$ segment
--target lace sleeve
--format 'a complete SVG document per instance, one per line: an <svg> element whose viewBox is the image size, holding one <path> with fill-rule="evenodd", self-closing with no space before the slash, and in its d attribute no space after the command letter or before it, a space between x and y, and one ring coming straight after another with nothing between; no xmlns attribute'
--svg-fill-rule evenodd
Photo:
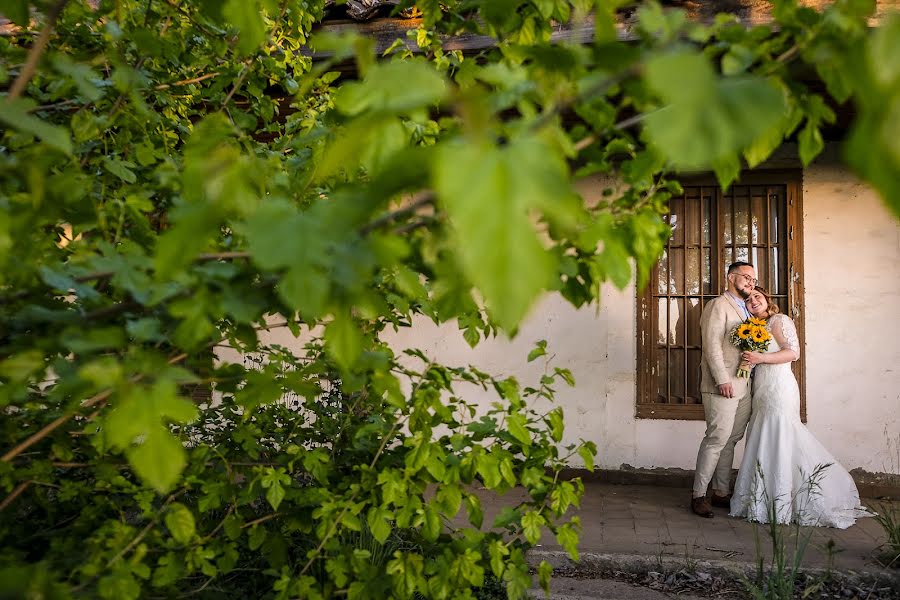
<svg viewBox="0 0 900 600"><path fill-rule="evenodd" d="M781 348L786 348L792 350L799 359L800 353L800 346L795 324L787 315L779 314L774 316L770 319L772 332Z"/></svg>

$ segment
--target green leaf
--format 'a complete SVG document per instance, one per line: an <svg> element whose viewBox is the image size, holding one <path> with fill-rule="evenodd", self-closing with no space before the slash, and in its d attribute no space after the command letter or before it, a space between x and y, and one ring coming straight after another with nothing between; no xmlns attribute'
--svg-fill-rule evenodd
<svg viewBox="0 0 900 600"><path fill-rule="evenodd" d="M93 80L99 80L98 75L89 66L74 62L65 55L58 54L52 57L53 66L59 72L70 77L75 83L78 89L79 93L92 102L96 102L102 97L102 93Z"/></svg>
<svg viewBox="0 0 900 600"><path fill-rule="evenodd" d="M196 529L194 516L188 507L180 503L176 502L169 505L164 520L165 524L175 541L183 545L188 543L193 539Z"/></svg>
<svg viewBox="0 0 900 600"><path fill-rule="evenodd" d="M392 514L388 510L382 507L378 507L372 506L367 513L367 524L373 536L380 544L384 544L389 536L392 529L390 523Z"/></svg>
<svg viewBox="0 0 900 600"><path fill-rule="evenodd" d="M615 2L598 2L594 7L594 38L595 43L604 43L617 41L618 37Z"/></svg>
<svg viewBox="0 0 900 600"><path fill-rule="evenodd" d="M258 0L227 0L223 10L224 16L239 30L239 36L237 48L241 54L246 55L256 52L267 39L267 31L262 9Z"/></svg>
<svg viewBox="0 0 900 600"><path fill-rule="evenodd" d="M63 127L50 124L32 115L27 111L28 103L20 99L10 102L5 100L0 103L0 122L13 129L33 135L41 140L49 146L66 154L71 154L73 149L68 130Z"/></svg>
<svg viewBox="0 0 900 600"><path fill-rule="evenodd" d="M611 280L621 291L631 282L632 268L629 252L618 237L611 236L604 240L603 251L595 255L592 262L603 278Z"/></svg>
<svg viewBox="0 0 900 600"><path fill-rule="evenodd" d="M465 498L465 503L469 522L476 528L481 528L483 521L483 513L480 500L476 494L467 494Z"/></svg>
<svg viewBox="0 0 900 600"><path fill-rule="evenodd" d="M421 530L422 536L429 542L436 542L441 532L441 527L440 514L429 504L425 506L423 515L424 521Z"/></svg>
<svg viewBox="0 0 900 600"><path fill-rule="evenodd" d="M140 586L136 579L126 570L116 570L100 579L97 585L97 590L100 598L107 600L135 600L140 596L141 592Z"/></svg>
<svg viewBox="0 0 900 600"><path fill-rule="evenodd" d="M557 529L556 536L557 543L568 553L570 558L575 561L579 561L580 557L577 547L578 543L578 535L574 528L568 524L564 524Z"/></svg>
<svg viewBox="0 0 900 600"><path fill-rule="evenodd" d="M548 423L550 427L551 438L558 443L562 440L564 430L563 409L560 407L555 408L547 414Z"/></svg>
<svg viewBox="0 0 900 600"><path fill-rule="evenodd" d="M402 597L409 598L419 589L424 589L425 580L423 576L424 568L424 561L422 556L415 553L398 550L393 554L394 558L387 565L386 572L393 578L395 589Z"/></svg>
<svg viewBox="0 0 900 600"><path fill-rule="evenodd" d="M550 594L550 581L552 573L552 566L545 560L541 560L538 569L539 583L541 587L546 593Z"/></svg>
<svg viewBox="0 0 900 600"><path fill-rule="evenodd" d="M734 75L744 72L755 60L755 54L751 49L741 45L732 45L729 49L723 56L721 62L723 75Z"/></svg>
<svg viewBox="0 0 900 600"><path fill-rule="evenodd" d="M871 69L876 84L886 89L900 82L900 63L897 59L900 54L900 40L898 36L900 32L900 14L895 12L887 15L883 20L879 27L876 27L867 45L867 62Z"/></svg>
<svg viewBox="0 0 900 600"><path fill-rule="evenodd" d="M325 331L326 349L341 368L347 370L354 364L361 354L363 343L363 338L352 317L345 313L338 313L327 327Z"/></svg>
<svg viewBox="0 0 900 600"><path fill-rule="evenodd" d="M403 114L415 110L436 105L444 98L447 92L447 86L443 78L429 63L422 61L397 61L373 65L368 71L363 81L348 83L342 86L334 101L337 109L348 115L357 115L367 111L377 114Z"/></svg>
<svg viewBox="0 0 900 600"><path fill-rule="evenodd" d="M824 141L818 127L813 122L809 122L801 131L798 137L799 155L802 163L804 167L809 165L815 157L819 155L824 148Z"/></svg>
<svg viewBox="0 0 900 600"><path fill-rule="evenodd" d="M279 482L274 482L268 489L266 493L266 499L276 512L285 496L285 491Z"/></svg>
<svg viewBox="0 0 900 600"><path fill-rule="evenodd" d="M541 340L536 343L536 347L532 349L529 353L527 357L527 361L531 362L541 356L545 356L547 352L546 353L547 341L545 340Z"/></svg>
<svg viewBox="0 0 900 600"><path fill-rule="evenodd" d="M144 481L161 493L169 491L177 482L186 463L186 456L182 444L163 428L152 429L146 433L141 443L127 451L126 455L136 474Z"/></svg>
<svg viewBox="0 0 900 600"><path fill-rule="evenodd" d="M452 518L456 516L462 504L462 492L459 485L445 483L438 486L435 498L442 508L446 516Z"/></svg>
<svg viewBox="0 0 900 600"><path fill-rule="evenodd" d="M106 438L113 447L124 448L128 459L138 476L160 492L165 492L175 484L186 463L185 451L180 441L176 439L162 423L162 419L179 423L189 423L198 416L195 404L177 396L174 381L162 380L148 388L134 387L118 402L106 418L103 430Z"/></svg>
<svg viewBox="0 0 900 600"><path fill-rule="evenodd" d="M19 382L27 380L29 376L40 370L42 372L44 365L44 357L42 352L38 350L28 350L16 354L0 361L0 376L8 379L14 382Z"/></svg>
<svg viewBox="0 0 900 600"><path fill-rule="evenodd" d="M526 425L527 421L525 415L518 412L508 415L506 423L508 430L513 437L525 446L531 445L531 434Z"/></svg>
<svg viewBox="0 0 900 600"><path fill-rule="evenodd" d="M233 541L238 539L241 534L241 519L232 514L225 518L223 522L223 528L228 538Z"/></svg>
<svg viewBox="0 0 900 600"><path fill-rule="evenodd" d="M135 183L137 177L131 169L135 167L135 164L128 161L124 161L107 157L104 157L104 167L111 173L127 183Z"/></svg>
<svg viewBox="0 0 900 600"><path fill-rule="evenodd" d="M578 449L578 453L584 462L585 468L589 471L593 472L594 468L594 458L597 452L596 444L593 442L583 442Z"/></svg>
<svg viewBox="0 0 900 600"><path fill-rule="evenodd" d="M502 576L506 566L506 558L509 554L509 550L505 543L501 540L492 540L490 543L488 548L490 559L491 568L494 575L498 578Z"/></svg>
<svg viewBox="0 0 900 600"><path fill-rule="evenodd" d="M2 3L2 9L0 13L7 17L11 21L23 27L28 27L30 19L29 0L4 0Z"/></svg>
<svg viewBox="0 0 900 600"><path fill-rule="evenodd" d="M679 51L654 57L648 62L645 75L647 83L665 102L666 106L645 116L645 131L650 139L672 164L683 169L709 168L715 161L732 160L735 155L779 122L785 112L785 101L782 91L769 81L754 77L737 77L718 79L707 59L702 54L685 51Z"/></svg>
<svg viewBox="0 0 900 600"><path fill-rule="evenodd" d="M546 524L545 518L537 511L532 510L523 514L521 521L524 535L526 540L532 545L536 545L541 537L541 527Z"/></svg>
<svg viewBox="0 0 900 600"><path fill-rule="evenodd" d="M450 144L440 149L434 168L435 187L450 218L457 252L464 272L483 294L489 310L503 328L509 331L514 330L542 290L548 286L555 272L554 258L545 250L537 235L529 215L530 210L542 207L548 210L560 193L568 187L562 174L556 170L553 152L533 137L514 142L502 149L482 145ZM544 166L535 166L535 162L542 162Z"/></svg>
<svg viewBox="0 0 900 600"><path fill-rule="evenodd" d="M579 499L574 486L570 481L562 481L553 489L550 495L550 506L557 516L563 516L570 506L579 504Z"/></svg>
<svg viewBox="0 0 900 600"><path fill-rule="evenodd" d="M500 486L502 480L502 476L500 472L499 460L495 454L489 453L484 454L479 454L476 458L476 470L483 482L486 488L490 489L494 489Z"/></svg>
<svg viewBox="0 0 900 600"><path fill-rule="evenodd" d="M503 528L511 524L519 522L521 515L520 511L510 506L506 506L501 509L499 514L495 517L492 526L494 528Z"/></svg>
<svg viewBox="0 0 900 600"><path fill-rule="evenodd" d="M778 123L752 141L744 150L744 157L748 165L751 169L757 166L768 158L782 143L784 134L784 127L782 123Z"/></svg>
<svg viewBox="0 0 900 600"><path fill-rule="evenodd" d="M720 186L723 190L727 190L730 186L739 176L741 169L741 164L738 156L733 154L721 158L712 160L711 164L716 175L717 180Z"/></svg>
<svg viewBox="0 0 900 600"><path fill-rule="evenodd" d="M262 545L266 538L268 532L265 527L255 525L249 529L248 538L248 545L251 550L256 550Z"/></svg>

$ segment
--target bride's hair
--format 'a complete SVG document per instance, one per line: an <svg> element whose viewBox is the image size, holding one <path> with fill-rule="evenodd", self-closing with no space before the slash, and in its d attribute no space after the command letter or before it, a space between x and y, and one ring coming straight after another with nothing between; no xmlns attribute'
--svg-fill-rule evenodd
<svg viewBox="0 0 900 600"><path fill-rule="evenodd" d="M754 289L760 293L764 296L768 304L767 311L768 314L767 317L771 317L772 315L780 313L780 310L778 306L774 301L768 291L764 287L756 285Z"/></svg>

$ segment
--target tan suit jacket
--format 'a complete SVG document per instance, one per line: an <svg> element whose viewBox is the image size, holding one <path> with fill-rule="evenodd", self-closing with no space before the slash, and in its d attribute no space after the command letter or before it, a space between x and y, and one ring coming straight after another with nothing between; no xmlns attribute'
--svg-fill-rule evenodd
<svg viewBox="0 0 900 600"><path fill-rule="evenodd" d="M704 308L701 318L702 351L701 364L701 393L719 394L717 385L731 382L734 389L733 397L742 397L747 390L750 382L749 378L738 378L736 374L741 360L741 352L730 342L730 332L745 319L744 312L727 292L708 303Z"/></svg>

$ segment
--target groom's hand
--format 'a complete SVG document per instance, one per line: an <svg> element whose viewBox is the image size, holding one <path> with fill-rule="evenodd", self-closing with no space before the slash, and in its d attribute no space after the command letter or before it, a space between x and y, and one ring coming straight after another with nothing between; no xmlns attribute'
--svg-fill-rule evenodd
<svg viewBox="0 0 900 600"><path fill-rule="evenodd" d="M727 398L733 398L733 388L731 383L718 384L719 394Z"/></svg>

